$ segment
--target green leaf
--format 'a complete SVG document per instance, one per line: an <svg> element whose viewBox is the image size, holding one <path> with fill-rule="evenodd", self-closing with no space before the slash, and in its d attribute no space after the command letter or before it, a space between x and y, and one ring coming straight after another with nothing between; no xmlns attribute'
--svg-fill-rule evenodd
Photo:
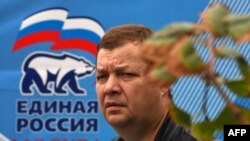
<svg viewBox="0 0 250 141"><path fill-rule="evenodd" d="M214 139L213 135L214 131L218 130L215 128L217 127L214 127L211 123L207 122L202 122L204 123L197 123L192 125L192 134L198 139L204 141L210 141Z"/></svg>
<svg viewBox="0 0 250 141"><path fill-rule="evenodd" d="M225 25L222 20L223 18L229 14L231 13L229 11L224 5L220 4L214 4L209 7L208 8L202 15L202 19L205 24L206 27L212 32L214 36L222 36L227 34L227 29Z"/></svg>
<svg viewBox="0 0 250 141"><path fill-rule="evenodd" d="M200 57L198 53L195 49L193 43L190 39L186 39L188 40L183 40L183 41L180 45L180 50L178 54L178 56L181 62L185 67L187 69L191 71L196 71L201 70L204 66L204 64Z"/></svg>
<svg viewBox="0 0 250 141"><path fill-rule="evenodd" d="M237 24L241 24L245 22L249 22L250 18L250 16L248 15L238 15L230 14L226 16L221 20L226 24L232 25Z"/></svg>
<svg viewBox="0 0 250 141"><path fill-rule="evenodd" d="M238 79L240 80L227 80L225 83L226 86L232 91L239 96L244 97L250 97L250 84L248 83L247 82L247 81L243 79Z"/></svg>
<svg viewBox="0 0 250 141"><path fill-rule="evenodd" d="M226 83L231 90L236 93L240 95L241 96L245 96L243 97L249 96L250 78L250 69L247 62L242 56L241 54L234 49L225 46L221 46L215 49L215 50L217 57L224 58L222 57L227 57L236 60L236 62L239 68L242 75L242 79L240 80L238 80L226 81Z"/></svg>
<svg viewBox="0 0 250 141"><path fill-rule="evenodd" d="M243 57L239 57L239 59L238 57L236 61L237 61L238 68L239 67L244 79L246 80L246 84L247 82L250 87L250 69L247 62Z"/></svg>
<svg viewBox="0 0 250 141"><path fill-rule="evenodd" d="M240 122L236 119L231 110L227 107L225 107L223 111L221 113L218 118L212 121L197 123L193 124L191 128L192 130L192 134L197 138L204 141L210 141L214 139L213 135L216 130L223 131L224 125L227 124L239 124Z"/></svg>
<svg viewBox="0 0 250 141"><path fill-rule="evenodd" d="M172 47L173 44L174 46L174 43L178 41L178 38L176 37L166 37L158 36L157 33L156 34L149 38L146 42L153 45L155 47L165 48L168 49Z"/></svg>
<svg viewBox="0 0 250 141"><path fill-rule="evenodd" d="M204 32L204 30L195 24L187 22L180 22L178 23L174 23L164 28L159 32L158 33L157 35L163 37L175 37L179 38L184 35L196 34L196 35L200 34Z"/></svg>
<svg viewBox="0 0 250 141"><path fill-rule="evenodd" d="M189 114L185 112L179 108L172 102L170 106L170 116L173 121L177 124L181 125L188 128L191 126L191 120Z"/></svg>
<svg viewBox="0 0 250 141"><path fill-rule="evenodd" d="M158 32L155 33L146 41L152 44L156 44L156 46L164 47L168 47L169 49L173 45L182 37L186 35L197 35L203 33L204 31L201 27L195 24L186 22L182 22L178 23L174 23L162 29Z"/></svg>
<svg viewBox="0 0 250 141"><path fill-rule="evenodd" d="M169 84L174 83L177 79L174 75L169 72L164 68L163 64L158 64L158 66L155 66L157 67L153 69L150 74L151 78L155 81L157 81L162 84Z"/></svg>
<svg viewBox="0 0 250 141"><path fill-rule="evenodd" d="M250 110L245 108L240 108L240 111L244 117L247 123L245 124L250 124Z"/></svg>
<svg viewBox="0 0 250 141"><path fill-rule="evenodd" d="M226 24L228 28L229 34L231 36L238 42L250 41L250 15L233 15L232 14L225 16L223 19L224 23Z"/></svg>
<svg viewBox="0 0 250 141"><path fill-rule="evenodd" d="M237 51L235 49L231 48L228 47L223 45L224 46L220 46L216 48L215 49L216 56L220 58L231 58L236 59L241 57L241 54Z"/></svg>

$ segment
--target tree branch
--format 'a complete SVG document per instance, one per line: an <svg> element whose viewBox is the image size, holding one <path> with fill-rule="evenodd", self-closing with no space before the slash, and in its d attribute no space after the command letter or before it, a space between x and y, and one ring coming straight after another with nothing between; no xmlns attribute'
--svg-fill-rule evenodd
<svg viewBox="0 0 250 141"><path fill-rule="evenodd" d="M229 107L233 113L233 114L242 124L246 124L247 122L247 121L243 115L238 107L232 103L228 96L225 93L221 87L221 86L216 80L216 79L218 76L216 72L214 71L215 65L216 56L215 51L214 40L214 36L212 35L208 38L208 42L207 44L209 52L210 57L209 61L208 76L206 76L205 81L207 81L215 85L215 86L219 93L226 102L226 103Z"/></svg>

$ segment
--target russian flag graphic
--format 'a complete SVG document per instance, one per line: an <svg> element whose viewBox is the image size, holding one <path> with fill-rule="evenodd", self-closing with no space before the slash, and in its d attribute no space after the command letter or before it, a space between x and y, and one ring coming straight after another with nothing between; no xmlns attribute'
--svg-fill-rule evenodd
<svg viewBox="0 0 250 141"><path fill-rule="evenodd" d="M76 49L83 50L91 53L95 55L97 51L96 46L99 41L104 34L104 31L102 27L98 22L93 19L84 17L82 18L67 18L68 14L68 11L64 9L48 9L43 11L36 13L30 16L23 21L21 25L18 37L16 41L12 50L15 51L25 48L33 44L44 42L50 42L54 43L51 48L53 50L57 50Z"/></svg>

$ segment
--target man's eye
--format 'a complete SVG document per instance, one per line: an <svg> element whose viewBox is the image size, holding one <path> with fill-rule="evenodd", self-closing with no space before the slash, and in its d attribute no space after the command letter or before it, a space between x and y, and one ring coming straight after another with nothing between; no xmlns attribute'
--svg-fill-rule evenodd
<svg viewBox="0 0 250 141"><path fill-rule="evenodd" d="M101 80L102 80L106 78L106 75L97 75L96 79L98 80L96 81Z"/></svg>
<svg viewBox="0 0 250 141"><path fill-rule="evenodd" d="M127 77L132 77L137 76L133 73L125 72L120 73L120 76Z"/></svg>

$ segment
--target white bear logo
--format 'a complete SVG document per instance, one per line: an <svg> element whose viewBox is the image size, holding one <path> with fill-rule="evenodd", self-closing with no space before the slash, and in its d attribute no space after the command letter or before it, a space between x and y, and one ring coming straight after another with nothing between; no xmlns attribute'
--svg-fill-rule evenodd
<svg viewBox="0 0 250 141"><path fill-rule="evenodd" d="M54 93L60 95L65 95L70 90L73 94L80 95L86 95L86 93L83 89L79 87L79 79L87 75L91 75L94 70L94 66L87 61L86 59L82 58L66 53L60 54L62 55L53 54L45 52L37 52L27 57L28 58L24 61L23 68L23 75L20 85L22 95L33 95L34 89L35 87L41 95L50 95ZM34 87L33 89L32 91L32 87Z"/></svg>

